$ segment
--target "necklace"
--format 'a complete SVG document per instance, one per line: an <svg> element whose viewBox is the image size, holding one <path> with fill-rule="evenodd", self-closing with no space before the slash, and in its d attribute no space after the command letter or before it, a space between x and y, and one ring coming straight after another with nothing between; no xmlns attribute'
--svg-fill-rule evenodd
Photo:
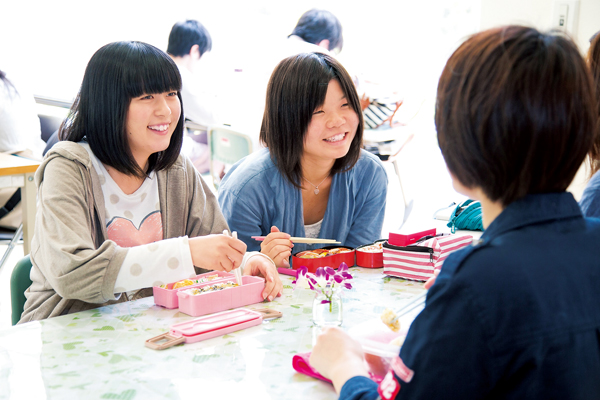
<svg viewBox="0 0 600 400"><path fill-rule="evenodd" d="M318 187L330 176L328 174L324 180L323 178L323 181L317 185L315 185L311 182L304 178L303 179L310 184L315 188L314 190L314 194L317 195L318 195L319 191Z"/></svg>

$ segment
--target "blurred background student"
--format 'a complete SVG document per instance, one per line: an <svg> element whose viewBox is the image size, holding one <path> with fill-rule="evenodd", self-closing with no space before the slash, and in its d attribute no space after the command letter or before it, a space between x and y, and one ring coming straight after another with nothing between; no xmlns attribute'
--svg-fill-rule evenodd
<svg viewBox="0 0 600 400"><path fill-rule="evenodd" d="M185 112L185 118L207 128L220 122L217 116L215 96L208 93L203 86L205 81L212 77L202 76L200 65L202 59L212 48L212 39L207 29L198 20L186 20L173 25L169 37L167 52L178 67L182 80L182 87L181 94ZM207 133L204 129L199 135L193 134L186 134L181 152L189 157L198 171L202 173L209 171L210 156L207 143Z"/></svg>

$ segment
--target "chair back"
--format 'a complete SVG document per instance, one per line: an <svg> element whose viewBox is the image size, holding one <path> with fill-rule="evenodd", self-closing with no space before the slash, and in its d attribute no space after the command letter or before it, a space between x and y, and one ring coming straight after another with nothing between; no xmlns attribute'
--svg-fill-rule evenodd
<svg viewBox="0 0 600 400"><path fill-rule="evenodd" d="M252 142L249 136L239 132L223 127L211 127L208 131L208 141L210 149L210 170L215 188L217 188L222 178L225 174L229 167L252 152Z"/></svg>
<svg viewBox="0 0 600 400"><path fill-rule="evenodd" d="M18 261L12 272L10 282L12 313L12 325L16 325L21 318L26 300L25 294L24 293L31 284L30 273L32 266L29 254Z"/></svg>

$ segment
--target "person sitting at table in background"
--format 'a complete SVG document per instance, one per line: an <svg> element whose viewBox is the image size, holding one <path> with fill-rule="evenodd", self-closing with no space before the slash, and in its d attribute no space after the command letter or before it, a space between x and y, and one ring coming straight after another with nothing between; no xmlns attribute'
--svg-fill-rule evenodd
<svg viewBox="0 0 600 400"><path fill-rule="evenodd" d="M91 58L86 69L81 88L67 121L61 128L61 141L50 150L35 175L38 192L38 207L31 254L33 283L25 293L27 299L20 323L98 307L103 305L151 295L153 286L184 279L197 274L195 267L211 270L229 270L244 267L243 274L260 275L267 279L263 297L271 300L281 292L282 284L271 260L258 253L245 253L245 243L221 233L228 228L215 197L186 157L180 155L184 124L180 95L181 79L176 66L169 56L151 45L139 42L117 42L103 46Z"/></svg>
<svg viewBox="0 0 600 400"><path fill-rule="evenodd" d="M342 65L331 56L320 53L303 53L283 60L274 70L267 89L267 97L260 138L267 148L254 153L235 164L224 178L219 189L219 203L227 221L251 250L259 249L273 259L278 267L288 267L292 248L290 236L336 239L349 248L372 242L380 237L385 210L387 190L387 176L382 164L377 157L361 149L363 130L363 122L357 93L350 77ZM267 236L261 245L250 236ZM302 250L308 246L297 244L295 250Z"/></svg>
<svg viewBox="0 0 600 400"><path fill-rule="evenodd" d="M392 367L379 386L368 378L360 345L339 329L328 329L318 338L309 362L324 376L331 379L341 399L432 399L436 398L569 399L596 399L600 393L600 264L594 243L600 243L600 220L584 218L573 196L565 191L587 154L597 133L597 113L591 76L574 42L557 33L544 34L532 28L510 25L485 31L468 38L448 60L438 85L435 120L440 148L457 191L482 202L485 231L476 245L451 253L427 295L426 306L413 322L398 357L391 362Z"/></svg>
<svg viewBox="0 0 600 400"><path fill-rule="evenodd" d="M36 103L32 94L26 92L25 88L13 79L9 79L6 72L0 70L0 152L38 160L42 160L42 152L45 145L41 137L40 121L36 111ZM20 199L20 188L2 188L0 192L0 227L16 229L22 224L22 215Z"/></svg>
<svg viewBox="0 0 600 400"><path fill-rule="evenodd" d="M598 135L595 140L589 155L590 175L591 177L583 192L579 203L582 209L583 214L588 217L600 217L600 173L597 171L600 171L600 135ZM590 40L590 45L587 55L587 62L592 74L596 90L596 95L598 107L596 114L600 122L600 32L596 32Z"/></svg>
<svg viewBox="0 0 600 400"><path fill-rule="evenodd" d="M198 20L186 20L173 25L169 37L167 51L177 66L181 75L182 83L181 95L183 105L185 109L185 118L208 128L219 123L219 119L214 109L215 97L207 94L203 88L203 84L200 79L198 68L201 60L204 55L212 50L212 39L207 29ZM201 135L184 135L183 151L191 160L200 173L208 172L210 168L210 156L207 141L207 134L205 130Z"/></svg>

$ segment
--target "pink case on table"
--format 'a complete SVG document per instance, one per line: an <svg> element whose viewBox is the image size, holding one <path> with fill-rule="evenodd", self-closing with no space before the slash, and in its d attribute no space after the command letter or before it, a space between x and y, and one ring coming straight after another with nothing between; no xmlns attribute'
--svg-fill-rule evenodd
<svg viewBox="0 0 600 400"><path fill-rule="evenodd" d="M263 318L261 313L245 309L238 309L236 310L230 310L173 325L168 332L155 337L146 341L146 346L153 349L160 350L182 343L192 343L212 338L257 325L262 324Z"/></svg>
<svg viewBox="0 0 600 400"><path fill-rule="evenodd" d="M198 316L257 303L263 302L262 292L265 286L265 279L260 277L250 276L242 276L242 286L233 287L221 290L194 295L187 293L187 289L193 289L192 285L176 292L179 299L179 310L191 316ZM235 282L235 278L228 278L204 283L193 286L196 287L210 286L216 283L231 282Z"/></svg>
<svg viewBox="0 0 600 400"><path fill-rule="evenodd" d="M216 283L221 282L225 279L234 277L234 275L230 273L222 271L212 271L207 273L201 274L190 279L195 280L211 275L219 274L219 278L211 281L196 284L176 289L171 289L176 282L170 283L166 286L170 289L161 288L157 286L153 287L153 293L155 304L170 309L178 308L179 300L177 296L177 292L186 289L199 287L208 283Z"/></svg>

